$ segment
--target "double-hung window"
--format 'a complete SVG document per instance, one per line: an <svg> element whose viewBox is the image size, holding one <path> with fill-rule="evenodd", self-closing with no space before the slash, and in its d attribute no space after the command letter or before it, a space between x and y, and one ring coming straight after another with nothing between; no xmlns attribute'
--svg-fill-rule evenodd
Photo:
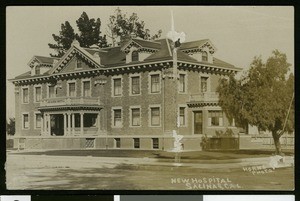
<svg viewBox="0 0 300 201"><path fill-rule="evenodd" d="M160 126L160 108L158 107L151 107L150 110L150 118L151 126Z"/></svg>
<svg viewBox="0 0 300 201"><path fill-rule="evenodd" d="M121 78L117 78L113 79L113 95L116 96L121 96L122 94L122 82Z"/></svg>
<svg viewBox="0 0 300 201"><path fill-rule="evenodd" d="M122 110L120 109L114 109L113 112L113 126L116 127L121 127L122 125Z"/></svg>
<svg viewBox="0 0 300 201"><path fill-rule="evenodd" d="M141 125L140 118L141 118L140 115L140 108L131 108L131 126L139 126Z"/></svg>
<svg viewBox="0 0 300 201"><path fill-rule="evenodd" d="M223 112L221 111L215 110L217 111L209 111L209 119L208 117L209 122L209 126L223 126Z"/></svg>
<svg viewBox="0 0 300 201"><path fill-rule="evenodd" d="M42 98L42 96L41 87L39 86L37 87L35 87L35 102L40 102Z"/></svg>
<svg viewBox="0 0 300 201"><path fill-rule="evenodd" d="M140 77L138 76L133 76L135 77L131 77L131 93L132 95L136 95L140 94Z"/></svg>
<svg viewBox="0 0 300 201"><path fill-rule="evenodd" d="M179 92L183 93L186 92L186 75L184 74L179 74Z"/></svg>
<svg viewBox="0 0 300 201"><path fill-rule="evenodd" d="M151 81L150 79L151 85L151 93L159 93L160 91L160 75L158 74L152 74L154 75L150 75L151 77Z"/></svg>
<svg viewBox="0 0 300 201"><path fill-rule="evenodd" d="M76 86L75 82L71 82L73 83L68 83L69 91L69 95L68 93L69 97L75 97L76 95Z"/></svg>
<svg viewBox="0 0 300 201"><path fill-rule="evenodd" d="M22 102L25 103L29 103L29 88L23 88L22 91Z"/></svg>
<svg viewBox="0 0 300 201"><path fill-rule="evenodd" d="M90 88L91 84L90 86L90 81L84 81L82 82L83 86L83 95L84 97L88 97L91 96L91 86Z"/></svg>

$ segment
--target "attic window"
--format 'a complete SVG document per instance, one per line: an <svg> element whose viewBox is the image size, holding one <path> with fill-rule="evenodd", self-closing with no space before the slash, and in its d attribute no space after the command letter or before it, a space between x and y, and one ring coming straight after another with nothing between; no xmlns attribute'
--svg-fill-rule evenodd
<svg viewBox="0 0 300 201"><path fill-rule="evenodd" d="M202 61L208 61L208 53L207 52L203 52L202 55Z"/></svg>
<svg viewBox="0 0 300 201"><path fill-rule="evenodd" d="M133 51L131 57L132 55L132 61L139 61L139 55L138 51Z"/></svg>
<svg viewBox="0 0 300 201"><path fill-rule="evenodd" d="M35 74L38 75L40 74L40 67L36 66L35 69Z"/></svg>
<svg viewBox="0 0 300 201"><path fill-rule="evenodd" d="M77 59L76 62L76 68L78 69L82 68L82 61L79 59Z"/></svg>

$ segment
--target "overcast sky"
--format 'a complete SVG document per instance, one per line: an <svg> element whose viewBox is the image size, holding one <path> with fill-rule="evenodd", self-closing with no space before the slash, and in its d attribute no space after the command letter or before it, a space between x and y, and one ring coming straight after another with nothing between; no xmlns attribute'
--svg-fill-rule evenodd
<svg viewBox="0 0 300 201"><path fill-rule="evenodd" d="M145 21L146 27L153 33L160 29L163 31L162 37L165 37L171 26L170 19L170 10L173 10L176 31L182 31L186 33L186 41L191 41L209 38L217 49L215 56L238 67L247 68L255 56L262 55L263 60L267 58L271 55L272 50L277 49L287 54L288 61L294 66L294 11L293 7L280 7L270 6L252 7L198 6L178 6L174 7L166 6L120 6L121 9L129 15L134 12L138 13L139 18ZM31 69L26 65L34 55L48 56L51 51L48 47L48 43L54 43L52 36L53 33L58 34L62 22L69 21L75 30L77 30L76 21L84 10L90 18L100 18L102 23L101 30L104 35L107 30L107 26L109 15L111 15L117 7L109 6L83 6L71 7L67 6L61 7L54 6L50 7L46 6L32 7L33 6L20 7L14 6L12 7L7 7L6 14L7 19L6 28L7 78L10 79ZM7 81L7 117L14 116L14 105L8 103L14 103L14 89L12 84Z"/></svg>

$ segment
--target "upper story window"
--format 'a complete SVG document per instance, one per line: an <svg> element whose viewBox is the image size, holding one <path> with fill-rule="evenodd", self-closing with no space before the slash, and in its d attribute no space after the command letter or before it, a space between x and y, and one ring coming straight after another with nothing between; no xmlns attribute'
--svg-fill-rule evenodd
<svg viewBox="0 0 300 201"><path fill-rule="evenodd" d="M29 103L29 88L23 88L22 91L22 102L25 103Z"/></svg>
<svg viewBox="0 0 300 201"><path fill-rule="evenodd" d="M114 78L113 81L113 96L121 96L122 94L122 82L121 78Z"/></svg>
<svg viewBox="0 0 300 201"><path fill-rule="evenodd" d="M76 67L77 69L81 69L82 67L82 62L78 57L76 60Z"/></svg>
<svg viewBox="0 0 300 201"><path fill-rule="evenodd" d="M209 111L209 119L208 117L209 126L223 126L223 112L221 111Z"/></svg>
<svg viewBox="0 0 300 201"><path fill-rule="evenodd" d="M136 95L140 94L140 76L133 76L135 77L131 77L131 93L132 95Z"/></svg>
<svg viewBox="0 0 300 201"><path fill-rule="evenodd" d="M91 96L91 82L89 81L84 81L82 82L83 86L82 91L83 89L83 94L81 94L85 97L87 97Z"/></svg>
<svg viewBox="0 0 300 201"><path fill-rule="evenodd" d="M76 86L75 82L71 82L73 83L68 83L68 96L73 97L77 96L76 95Z"/></svg>
<svg viewBox="0 0 300 201"><path fill-rule="evenodd" d="M133 51L131 56L132 58L131 57L132 62L137 61L139 61L139 52L135 50L136 51Z"/></svg>
<svg viewBox="0 0 300 201"><path fill-rule="evenodd" d="M56 94L55 91L55 86L48 86L48 97L50 98L54 98Z"/></svg>
<svg viewBox="0 0 300 201"><path fill-rule="evenodd" d="M202 61L208 61L208 54L205 50L203 53L202 51Z"/></svg>
<svg viewBox="0 0 300 201"><path fill-rule="evenodd" d="M186 92L186 75L184 74L180 74L179 77L179 92L183 93Z"/></svg>
<svg viewBox="0 0 300 201"><path fill-rule="evenodd" d="M35 87L35 102L40 102L42 98L41 86L37 86L39 87Z"/></svg>
<svg viewBox="0 0 300 201"><path fill-rule="evenodd" d="M200 83L201 87L200 85L201 89L201 92L208 92L208 77L205 77L201 76L200 80L201 78L200 82L202 83Z"/></svg>
<svg viewBox="0 0 300 201"><path fill-rule="evenodd" d="M158 74L155 74L151 75L151 81L150 79L151 85L151 93L159 93L160 91L160 75Z"/></svg>

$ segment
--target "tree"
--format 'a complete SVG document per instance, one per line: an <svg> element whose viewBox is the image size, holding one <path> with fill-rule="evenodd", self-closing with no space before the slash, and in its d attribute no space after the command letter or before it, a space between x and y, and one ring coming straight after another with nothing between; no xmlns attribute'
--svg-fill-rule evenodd
<svg viewBox="0 0 300 201"><path fill-rule="evenodd" d="M236 79L232 74L229 78L229 80L221 79L217 90L219 93L219 103L228 118L230 119L234 118L237 124L241 126L252 125L257 126L259 130L266 131L266 130L271 131L275 146L276 154L282 154L280 139L284 132L292 132L294 129L294 74L288 74L290 65L287 61L286 55L275 49L267 60L265 64L260 57L255 57L248 72L239 79Z"/></svg>
<svg viewBox="0 0 300 201"><path fill-rule="evenodd" d="M58 53L56 54L51 54L50 52L50 56L55 57L60 57L64 55L65 51L71 47L71 44L75 38L75 35L74 30L68 21L64 21L66 22L63 24L61 24L61 30L59 33L59 35L51 34L55 42L56 40L56 44L50 44L49 42L48 46L56 52Z"/></svg>
<svg viewBox="0 0 300 201"><path fill-rule="evenodd" d="M61 24L61 30L58 35L52 34L53 38L56 43L57 44L48 44L49 47L54 50L58 54L51 54L50 52L50 56L55 57L60 57L64 55L66 51L70 48L72 43L74 39L78 40L81 46L84 47L90 47L90 46L95 44L99 46L100 47L108 47L108 46L105 34L104 36L99 35L101 34L100 28L101 26L101 22L99 18L96 20L93 18L90 19L86 13L87 12L83 12L79 19L76 22L79 32L80 33L75 33L74 30L68 21L67 21L63 24Z"/></svg>
<svg viewBox="0 0 300 201"><path fill-rule="evenodd" d="M6 130L8 135L14 135L15 133L15 118L9 118L9 123L6 119Z"/></svg>
<svg viewBox="0 0 300 201"><path fill-rule="evenodd" d="M84 12L83 12L81 16L76 22L79 32L79 34L76 34L76 38L79 42L82 47L89 47L95 44L96 44L100 47L108 47L107 41L106 40L106 36L100 36L101 32L100 30L101 24L100 18L96 18L98 19L96 20L93 18L89 19L88 15Z"/></svg>
<svg viewBox="0 0 300 201"><path fill-rule="evenodd" d="M121 8L116 8L114 15L109 16L109 21L108 26L109 32L108 36L112 41L112 45L115 46L117 42L119 42L122 37L125 37L130 35L133 34L145 40L154 40L160 38L162 31L160 30L155 34L151 36L150 34L150 30L146 28L145 27L145 22L140 20L136 13L132 13L128 18L126 15L127 14L123 14Z"/></svg>

